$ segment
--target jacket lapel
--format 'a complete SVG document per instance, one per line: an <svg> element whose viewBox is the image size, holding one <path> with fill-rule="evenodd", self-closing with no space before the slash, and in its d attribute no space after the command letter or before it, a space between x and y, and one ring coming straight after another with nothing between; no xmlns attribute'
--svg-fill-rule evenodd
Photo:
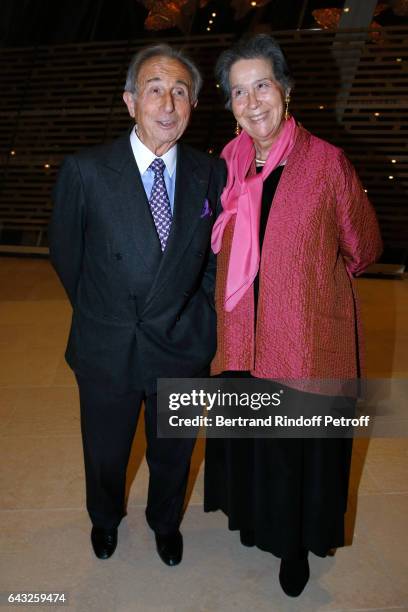
<svg viewBox="0 0 408 612"><path fill-rule="evenodd" d="M175 198L172 224L166 248L163 254L157 274L146 301L146 305L151 301L158 290L172 272L181 262L183 255L195 232L199 223L207 191L209 172L209 163L200 165L194 157L193 150L189 150L180 142L178 146L176 175Z"/></svg>
<svg viewBox="0 0 408 612"><path fill-rule="evenodd" d="M286 202L288 198L292 202L294 186L298 184L298 180L304 164L303 163L310 137L310 133L302 127L299 127L294 146L288 158L277 186L274 194L265 232L265 238L267 234L269 226L275 224L275 215L286 215L291 208Z"/></svg>
<svg viewBox="0 0 408 612"><path fill-rule="evenodd" d="M129 133L115 141L102 163L104 167L102 175L114 201L114 207L119 208L118 213L120 218L127 226L123 228L123 232L131 241L131 248L136 248L141 259L149 270L156 271L162 259L162 253L159 240L139 171L130 144Z"/></svg>

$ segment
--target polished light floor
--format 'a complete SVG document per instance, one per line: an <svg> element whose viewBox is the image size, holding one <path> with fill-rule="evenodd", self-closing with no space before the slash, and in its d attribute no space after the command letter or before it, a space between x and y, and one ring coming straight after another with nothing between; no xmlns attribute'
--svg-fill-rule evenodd
<svg viewBox="0 0 408 612"><path fill-rule="evenodd" d="M408 610L408 442L407 438L356 440L347 527L349 545L324 560L311 555L311 581L302 596L292 601L281 592L277 577L279 561L270 554L240 546L238 535L226 529L226 518L220 513L204 514L202 509L203 487L203 441L198 441L194 455L189 502L183 525L185 551L182 565L168 569L155 553L154 538L143 519L147 482L142 425L137 432L130 463L128 516L120 525L118 551L106 562L94 558L89 541L90 527L84 505L84 478L79 423L78 396L73 377L63 357L71 309L47 260L0 258L0 401L1 431L0 448L1 482L0 590L3 600L9 592L65 592L69 601L61 610L112 612L193 612L306 611ZM358 280L367 335L367 361L370 377L408 378L408 281L363 280ZM1 609L15 610L14 606L5 603ZM52 605L35 609L50 610Z"/></svg>

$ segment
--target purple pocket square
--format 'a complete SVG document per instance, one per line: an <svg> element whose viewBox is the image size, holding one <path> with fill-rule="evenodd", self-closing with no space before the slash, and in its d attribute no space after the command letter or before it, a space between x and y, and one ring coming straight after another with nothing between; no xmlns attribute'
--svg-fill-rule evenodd
<svg viewBox="0 0 408 612"><path fill-rule="evenodd" d="M203 208L201 213L200 218L203 218L208 216L212 216L213 212L209 202L207 198L206 198L204 202Z"/></svg>

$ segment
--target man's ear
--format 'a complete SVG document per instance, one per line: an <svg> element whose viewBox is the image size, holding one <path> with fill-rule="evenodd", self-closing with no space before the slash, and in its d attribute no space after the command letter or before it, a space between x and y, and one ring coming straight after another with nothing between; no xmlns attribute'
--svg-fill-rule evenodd
<svg viewBox="0 0 408 612"><path fill-rule="evenodd" d="M126 90L123 94L123 99L127 107L129 114L132 118L135 118L135 102L134 95L131 93L127 91Z"/></svg>

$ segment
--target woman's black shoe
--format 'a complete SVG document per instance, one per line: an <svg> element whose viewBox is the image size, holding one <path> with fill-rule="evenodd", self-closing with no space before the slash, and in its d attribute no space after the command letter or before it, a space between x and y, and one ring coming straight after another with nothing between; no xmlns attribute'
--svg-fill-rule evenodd
<svg viewBox="0 0 408 612"><path fill-rule="evenodd" d="M91 540L94 551L96 556L100 559L106 559L112 556L116 548L117 544L117 528L107 530L102 528L92 527L91 536Z"/></svg>
<svg viewBox="0 0 408 612"><path fill-rule="evenodd" d="M279 581L283 590L288 596L295 597L300 595L308 582L310 575L310 573L307 556L301 559L289 560L282 559L281 562L279 576Z"/></svg>
<svg viewBox="0 0 408 612"><path fill-rule="evenodd" d="M249 529L241 529L240 532L240 540L242 545L249 547L253 547L255 544L255 535L253 530Z"/></svg>

